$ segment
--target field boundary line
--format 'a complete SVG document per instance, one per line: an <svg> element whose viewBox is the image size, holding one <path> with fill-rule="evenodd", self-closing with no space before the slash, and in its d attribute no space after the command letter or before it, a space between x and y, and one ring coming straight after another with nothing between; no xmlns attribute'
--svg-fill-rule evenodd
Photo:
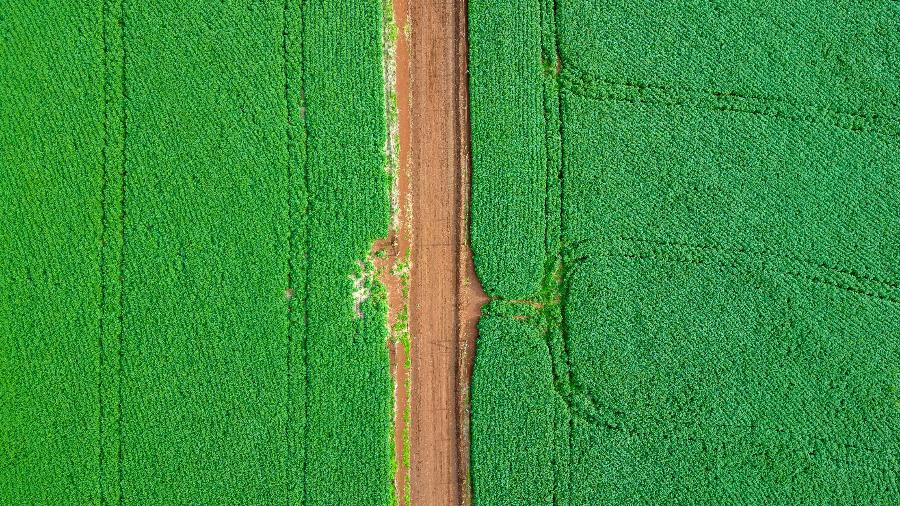
<svg viewBox="0 0 900 506"><path fill-rule="evenodd" d="M689 427L693 428L706 429L710 428L768 432L783 435L794 442L809 444L815 442L838 446L848 451L856 451L872 455L884 459L897 461L900 457L896 454L871 447L854 444L835 438L818 436L805 432L753 423L704 423L700 421L692 424L682 423L671 423L667 420L656 417L644 417L644 419L672 428ZM588 409L579 406L573 401L574 406L570 405L572 413L594 429L600 431L617 431L640 437L653 437L654 431L640 430L639 426L627 426L623 423L603 419L602 413L610 411L602 408L600 403L592 396L585 391L579 391L573 396L581 399L580 403L588 405ZM688 435L680 437L690 441L702 440ZM613 410L612 415L619 417L624 416L624 412ZM830 457L826 455L825 459L833 459L838 457ZM873 469L886 470L879 467L873 467Z"/></svg>
<svg viewBox="0 0 900 506"><path fill-rule="evenodd" d="M309 148L307 131L308 127L308 120L305 112L306 94L306 14L303 8L306 4L306 0L300 0L300 43L301 47L300 80L300 97L304 136L303 151L304 155L302 180L303 184L303 208L302 212L304 228L308 228L309 196L309 171L306 163ZM308 417L309 406L308 401L309 382L308 351L308 335L309 321L308 317L309 275L305 272L303 283L303 325L302 350L304 397L303 402L304 416L303 434L304 442L309 430ZM308 460L307 453L304 446L302 472L303 470L302 504L308 504ZM308 230L303 230L305 235L302 254L308 259L311 246Z"/></svg>
<svg viewBox="0 0 900 506"><path fill-rule="evenodd" d="M118 501L120 505L125 504L124 447L124 402L123 393L125 358L124 353L125 331L125 254L127 242L126 220L127 216L126 206L127 188L127 161L128 114L127 105L129 100L127 82L127 64L128 60L127 47L127 0L119 0L119 19L118 23L121 46L120 76L121 84L121 137L120 204L120 218L118 224L121 238L118 268L119 288L119 324L118 347L118 390L117 394L118 408L118 420L117 424L118 436L117 464L118 470Z"/></svg>
<svg viewBox="0 0 900 506"><path fill-rule="evenodd" d="M557 21L560 14L559 0L552 0L552 5L554 46L556 62L555 85L559 145L558 154L559 201L558 238L556 254L559 267L559 275L556 286L559 303L558 328L555 332L559 337L562 355L565 377L563 382L564 392L557 391L568 411L568 418L566 456L570 459L566 463L565 489L566 493L565 501L560 501L558 491L554 491L554 505L558 502L569 502L574 495L573 482L569 473L573 443L574 425L574 414L569 397L574 387L573 368L570 341L566 327L566 321L568 294L568 277L571 267L567 262L564 245L565 221L565 137L563 94L565 84L563 79L568 65L563 60L560 45L561 35ZM559 367L553 359L554 369Z"/></svg>
<svg viewBox="0 0 900 506"><path fill-rule="evenodd" d="M742 113L839 128L847 131L880 134L896 140L900 135L896 125L900 123L900 118L874 113L843 111L826 107L798 104L786 99L731 92L697 89L685 86L652 83L612 80L568 66L561 74L562 88L578 96L600 101L686 107L724 112Z"/></svg>
<svg viewBox="0 0 900 506"><path fill-rule="evenodd" d="M871 454L881 458L896 460L900 460L900 453L869 446L851 443L832 437L826 437L805 431L791 430L787 428L764 425L756 423L707 423L697 422L693 424L681 423L673 423L669 420L654 416L644 416L643 420L649 420L661 425L668 425L672 427L723 428L757 430L786 434L801 442L808 442L832 443L847 449ZM573 389L568 398L563 400L570 409L571 413L598 430L610 430L626 432L632 435L643 436L651 436L652 432L641 430L639 424L633 427L626 427L624 423L618 422L611 422L609 418L603 419L603 413L610 414L614 417L625 417L625 411L611 406L605 406L579 382L575 380Z"/></svg>
<svg viewBox="0 0 900 506"><path fill-rule="evenodd" d="M305 443L308 432L308 392L309 378L308 355L308 316L309 278L307 261L311 245L308 230L309 191L308 148L308 120L306 112L306 0L295 2L284 0L284 30L283 34L285 75L285 98L287 111L288 168L289 205L288 209L289 231L288 283L291 299L288 303L288 416L286 426L288 459L285 479L288 489L288 504L296 503L307 504L309 500L307 476L308 460ZM296 334L298 324L300 335L299 361L302 367L302 400L300 404L302 423L299 450L302 454L300 469L302 482L299 491L295 490L293 480L297 446L293 425L298 407L295 388L301 383L295 375L296 364L293 355L298 352ZM291 95L292 82L295 78L297 82L296 95ZM294 37L290 38L291 27L299 31ZM296 10L291 18L291 5ZM292 39L297 47L291 48ZM301 241L297 241L298 234L302 235ZM291 58L292 53L298 61Z"/></svg>
<svg viewBox="0 0 900 506"><path fill-rule="evenodd" d="M852 269L834 266L824 262L800 255L765 248L757 249L744 247L739 245L731 246L709 243L691 243L682 241L666 240L628 236L616 236L614 240L665 247L706 250L722 254L743 254L764 256L792 261L799 263L807 264L811 267L854 278L861 282L866 282L882 286L888 290L900 290L900 283L892 280L887 280ZM589 253L591 245L599 243L599 239L584 239L573 243L569 246L575 251L587 244Z"/></svg>
<svg viewBox="0 0 900 506"><path fill-rule="evenodd" d="M563 162L563 115L561 91L561 74L563 67L557 22L559 6L557 0L542 0L541 5L541 47L544 112L545 194L545 246L547 258L545 262L544 287L549 287L549 292L541 294L541 307L537 308L544 315L545 325L543 331L550 363L554 390L565 406L566 418L564 423L557 424L558 417L554 416L554 441L558 446L563 438L566 448L565 452L551 451L550 463L553 475L552 501L554 505L567 502L571 495L571 480L568 473L574 426L569 397L572 388L571 367L568 348L563 322L566 267L563 260Z"/></svg>
<svg viewBox="0 0 900 506"><path fill-rule="evenodd" d="M628 258L636 260L653 260L701 265L715 265L730 272L744 272L748 273L763 272L784 275L816 284L820 284L868 298L880 300L895 306L900 305L900 290L886 282L871 281L856 276L850 271L832 268L818 262L811 262L789 256L745 249L723 249L708 245L695 245L637 240L626 238L621 238L608 247L597 247L573 254L571 262L578 265L592 258ZM772 260L788 261L784 266ZM810 272L810 268L820 273Z"/></svg>
<svg viewBox="0 0 900 506"><path fill-rule="evenodd" d="M285 456L286 504L290 506L291 498L291 480L289 472L291 459L290 423L292 410L291 405L291 330L293 318L291 314L293 293L291 292L293 283L292 274L292 241L293 233L291 187L292 176L291 151L291 131L289 86L287 65L287 31L289 2L285 0L283 4L282 21L282 68L284 80L284 91L286 122L285 132L287 157L287 173L288 199L288 233L287 278L287 291L285 295L287 299L287 345L286 368L286 411L285 436L286 452Z"/></svg>
<svg viewBox="0 0 900 506"><path fill-rule="evenodd" d="M99 268L100 278L100 309L98 345L98 471L99 501L101 505L124 504L123 430L124 320L124 271L126 160L125 143L127 135L126 112L127 91L125 87L125 0L103 0L101 12L103 83L103 131L101 187L101 220Z"/></svg>
<svg viewBox="0 0 900 506"><path fill-rule="evenodd" d="M825 263L801 256L769 249L753 249L740 246L730 247L714 244L689 243L685 242L659 240L624 236L618 238L619 240L667 247L699 249L712 251L724 254L728 253L753 254L788 260L809 265L811 267L828 271L852 277L860 281L880 285L890 290L900 290L900 284L890 280L885 280L850 269L832 266Z"/></svg>
<svg viewBox="0 0 900 506"><path fill-rule="evenodd" d="M298 219L296 186L297 168L305 158L305 150L298 153L298 135L305 142L303 127L297 125L297 115L302 116L302 74L300 78L301 88L297 97L293 95L294 81L302 71L302 32L300 38L301 49L296 48L296 17L299 16L302 24L302 2L294 4L285 0L282 7L282 66L284 82L285 117L285 146L287 158L286 174L287 182L287 215L288 219L287 254L287 287L285 293L287 314L286 381L285 459L284 463L286 504L293 504L296 493L294 483L295 439L293 435L296 405L294 401L295 391L295 335L298 319L303 318L305 323L306 307L306 291L305 282L296 278L305 278L305 271L296 264L304 257L304 252L298 251L297 236L301 233L305 239L305 208ZM305 451L304 447L304 483L302 491L305 495ZM303 295L297 293L299 283L303 285ZM301 322L301 333L305 334L305 325ZM305 197L305 185L301 198ZM305 402L305 386L302 394ZM303 366L305 371L305 357L303 357Z"/></svg>
<svg viewBox="0 0 900 506"><path fill-rule="evenodd" d="M100 494L100 505L109 504L106 497L105 480L106 476L104 446L106 442L104 417L106 412L104 385L106 358L106 349L104 335L107 329L105 322L108 310L107 305L107 254L108 236L111 226L108 205L108 194L110 190L109 177L110 111L109 113L111 88L110 77L109 32L110 0L104 0L102 6L103 85L104 104L103 119L103 139L100 195L101 201L101 224L99 256L100 302L100 315L98 323L98 451L98 483Z"/></svg>

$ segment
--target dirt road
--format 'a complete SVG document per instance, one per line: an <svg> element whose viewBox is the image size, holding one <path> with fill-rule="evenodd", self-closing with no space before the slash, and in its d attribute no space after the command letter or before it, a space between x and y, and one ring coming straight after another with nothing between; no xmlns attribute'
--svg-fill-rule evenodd
<svg viewBox="0 0 900 506"><path fill-rule="evenodd" d="M408 96L398 96L398 101L408 100L408 146L401 145L402 163L408 164L413 192L413 240L410 300L410 324L412 337L410 462L411 504L456 506L469 503L468 480L468 387L475 333L474 327L483 297L471 267L467 232L469 178L465 0L396 2L402 37L407 37ZM398 73L403 70L398 57Z"/></svg>

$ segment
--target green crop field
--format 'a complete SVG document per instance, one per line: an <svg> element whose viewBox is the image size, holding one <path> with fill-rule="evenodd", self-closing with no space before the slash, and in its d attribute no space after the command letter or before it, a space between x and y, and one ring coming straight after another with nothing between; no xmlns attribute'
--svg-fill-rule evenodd
<svg viewBox="0 0 900 506"><path fill-rule="evenodd" d="M385 171L385 99L382 63L382 1L72 0L64 2L0 1L0 503L5 505L158 504L390 504L393 499L391 438L393 393L388 361L385 301L366 259L372 241L388 232L390 175Z"/></svg>
<svg viewBox="0 0 900 506"><path fill-rule="evenodd" d="M714 504L899 504L900 492L900 5L896 2L806 1L470 0L469 17L473 181L471 233L476 269L493 301L483 311L472 383L472 477L475 505Z"/></svg>

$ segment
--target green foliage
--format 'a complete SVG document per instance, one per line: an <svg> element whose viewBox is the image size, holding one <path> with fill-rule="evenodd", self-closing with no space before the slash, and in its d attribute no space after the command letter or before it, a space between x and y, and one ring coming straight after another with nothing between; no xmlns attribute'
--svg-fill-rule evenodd
<svg viewBox="0 0 900 506"><path fill-rule="evenodd" d="M485 315L479 321L479 338L472 379L472 405L471 470L476 503L480 505L553 505L552 455L549 450L553 443L554 427L553 388L550 358L540 330L527 322L500 315Z"/></svg>
<svg viewBox="0 0 900 506"><path fill-rule="evenodd" d="M471 68L473 83L492 83L489 89L524 85L501 70L513 64L508 39L520 50L540 41L542 59L532 66L543 74L544 151L547 163L546 232L541 237L511 221L507 232L546 242L543 283L524 301L502 294L485 309L472 389L473 473L476 504L495 504L535 489L525 478L510 484L508 462L535 461L533 449L540 444L553 465L535 464L552 482L554 504L894 504L900 495L895 475L900 465L900 345L897 312L900 307L900 215L896 211L900 193L898 135L900 11L888 3L867 5L838 2L726 2L559 0L541 2L541 36L530 22L520 22L513 35L482 42ZM554 388L542 390L552 408L552 440L510 450L508 420L525 417L534 392L506 398L509 378L534 369L534 358L521 357L521 330L494 323L499 318L536 326L549 352ZM484 2L473 2L470 30L480 34L497 25ZM503 250L475 232L477 227L506 225L473 211L473 250ZM524 178L504 191L516 196L534 191ZM473 103L473 144L499 142L476 128ZM507 136L505 150L521 149L522 136ZM538 115L526 100L517 113ZM506 271L510 283L521 278L515 270ZM486 180L473 179L473 196ZM496 452L483 441L498 440ZM507 362L491 363L504 352Z"/></svg>
<svg viewBox="0 0 900 506"><path fill-rule="evenodd" d="M5 248L0 264L0 504L388 504L392 499L392 388L388 365L385 297L366 260L372 240L387 233L389 176L385 172L385 106L381 56L381 2L224 2L157 0L151 2L81 0L50 6L14 1L0 13L0 36L15 42L0 48L0 156L0 237Z"/></svg>
<svg viewBox="0 0 900 506"><path fill-rule="evenodd" d="M354 272L356 262L367 255L372 240L387 233L389 214L389 176L384 170L385 111L381 59L381 3L371 0L363 2L304 2L304 85L308 142L307 181L310 194L306 243L308 248L307 325L307 432L296 436L307 447L306 504L385 504L391 500L392 480L390 423L392 419L393 397L389 367L386 314L379 299L371 296L361 310L364 317L355 319L352 302L353 285L347 274Z"/></svg>
<svg viewBox="0 0 900 506"><path fill-rule="evenodd" d="M469 3L469 65L475 71L470 73L471 153L472 157L471 238L475 268L488 295L513 299L524 298L539 290L543 273L545 250L546 165L544 147L544 127L540 36L541 28L538 3L516 0L494 1L476 0Z"/></svg>
<svg viewBox="0 0 900 506"><path fill-rule="evenodd" d="M0 274L0 504L97 504L97 482L99 422L97 369L100 358L101 316L100 230L103 219L101 188L104 134L103 36L100 10L96 1L74 0L49 9L40 1L4 2L0 9Z"/></svg>

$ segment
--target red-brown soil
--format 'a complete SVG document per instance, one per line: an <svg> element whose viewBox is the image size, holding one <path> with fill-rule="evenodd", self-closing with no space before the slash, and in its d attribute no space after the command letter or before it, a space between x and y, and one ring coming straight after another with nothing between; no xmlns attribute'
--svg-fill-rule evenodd
<svg viewBox="0 0 900 506"><path fill-rule="evenodd" d="M417 2L395 1L395 9L402 40L398 45L398 102L409 108L400 107L401 171L409 170L412 193L412 220L413 238L410 300L411 354L411 460L409 474L411 482L411 503L417 505L458 505L471 503L468 475L468 386L480 307L486 299L474 274L468 243L469 175L465 0L453 0L445 2ZM403 87L400 82L404 77L408 79Z"/></svg>

